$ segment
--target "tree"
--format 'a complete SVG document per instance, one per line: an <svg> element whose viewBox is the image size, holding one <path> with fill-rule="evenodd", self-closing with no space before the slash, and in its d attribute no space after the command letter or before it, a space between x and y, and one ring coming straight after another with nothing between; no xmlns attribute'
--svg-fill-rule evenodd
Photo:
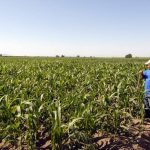
<svg viewBox="0 0 150 150"><path fill-rule="evenodd" d="M59 56L60 55L56 55L57 59Z"/></svg>
<svg viewBox="0 0 150 150"><path fill-rule="evenodd" d="M66 57L63 55L61 55L61 57Z"/></svg>
<svg viewBox="0 0 150 150"><path fill-rule="evenodd" d="M124 57L127 58L132 58L132 54L128 54Z"/></svg>

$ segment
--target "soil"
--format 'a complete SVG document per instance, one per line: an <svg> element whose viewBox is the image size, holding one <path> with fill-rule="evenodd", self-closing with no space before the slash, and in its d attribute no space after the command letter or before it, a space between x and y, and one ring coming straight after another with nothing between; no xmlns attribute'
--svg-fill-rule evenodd
<svg viewBox="0 0 150 150"><path fill-rule="evenodd" d="M96 140L97 139L96 143L98 147L98 149L109 150L150 150L150 119L145 119L143 125L141 125L140 120L136 120L138 119L134 120L134 125L131 127L130 132L131 134L128 136L114 136L110 137L106 136L99 136L97 133L95 136Z"/></svg>
<svg viewBox="0 0 150 150"><path fill-rule="evenodd" d="M150 150L150 119L145 119L143 125L141 125L141 121L135 118L133 126L130 128L130 132L129 130L130 135L126 136L128 135L113 136L103 135L100 133L96 133L93 137L93 141L92 139L93 145L96 145L97 149L108 150ZM38 149L50 149L51 145L51 141L45 140L38 144L40 148ZM0 150L5 150L9 149L11 150L18 149L14 147L8 144L9 145L3 145L5 144L1 142L0 145Z"/></svg>

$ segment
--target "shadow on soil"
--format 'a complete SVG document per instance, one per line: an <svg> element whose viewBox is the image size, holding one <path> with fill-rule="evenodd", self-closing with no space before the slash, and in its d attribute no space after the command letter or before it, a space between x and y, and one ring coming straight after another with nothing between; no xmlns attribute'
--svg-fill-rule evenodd
<svg viewBox="0 0 150 150"><path fill-rule="evenodd" d="M95 149L110 150L110 149L113 150L150 150L150 119L145 119L144 123L139 132L138 128L139 130L139 122L135 123L133 127L133 129L131 132L134 134L127 136L121 136L111 137L111 138L106 135L98 135L97 133L96 137L95 135L91 142L91 146L93 145L93 148L92 147L89 149ZM37 145L37 149L43 150L45 149L49 149L51 150L51 141L46 138L47 139L40 140L39 144L38 142ZM83 149L81 148L85 147L84 143L73 143L69 146L70 145L62 145L61 149L70 150ZM0 149L4 150L11 149L16 148L9 145L7 146L2 148L0 145ZM24 149L25 150L26 150L25 146Z"/></svg>
<svg viewBox="0 0 150 150"><path fill-rule="evenodd" d="M131 136L131 135L127 137L128 136L121 136L113 138L101 137L96 137L95 140L96 144L98 149L102 149L109 150L107 149L116 150L122 149L143 150L150 150L150 119L145 119L143 127L141 133L139 132L138 134L134 135Z"/></svg>

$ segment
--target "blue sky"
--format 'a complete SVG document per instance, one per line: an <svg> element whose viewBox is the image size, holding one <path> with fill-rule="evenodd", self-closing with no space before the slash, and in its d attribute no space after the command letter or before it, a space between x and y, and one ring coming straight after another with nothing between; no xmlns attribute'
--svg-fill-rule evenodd
<svg viewBox="0 0 150 150"><path fill-rule="evenodd" d="M15 55L27 55L54 56L63 54L67 56L74 56L78 55L85 56L107 56L111 57L120 56L124 57L125 54L131 53L135 56L150 56L150 0L0 0L0 53Z"/></svg>

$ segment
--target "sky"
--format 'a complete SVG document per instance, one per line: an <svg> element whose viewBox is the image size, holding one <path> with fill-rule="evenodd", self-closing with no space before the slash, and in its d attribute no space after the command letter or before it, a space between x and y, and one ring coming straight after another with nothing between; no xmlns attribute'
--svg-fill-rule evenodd
<svg viewBox="0 0 150 150"><path fill-rule="evenodd" d="M74 56L80 55L81 56L112 57L123 57L129 53L136 57L150 57L150 0L0 0L0 53L9 55L26 56L55 56L57 55Z"/></svg>

